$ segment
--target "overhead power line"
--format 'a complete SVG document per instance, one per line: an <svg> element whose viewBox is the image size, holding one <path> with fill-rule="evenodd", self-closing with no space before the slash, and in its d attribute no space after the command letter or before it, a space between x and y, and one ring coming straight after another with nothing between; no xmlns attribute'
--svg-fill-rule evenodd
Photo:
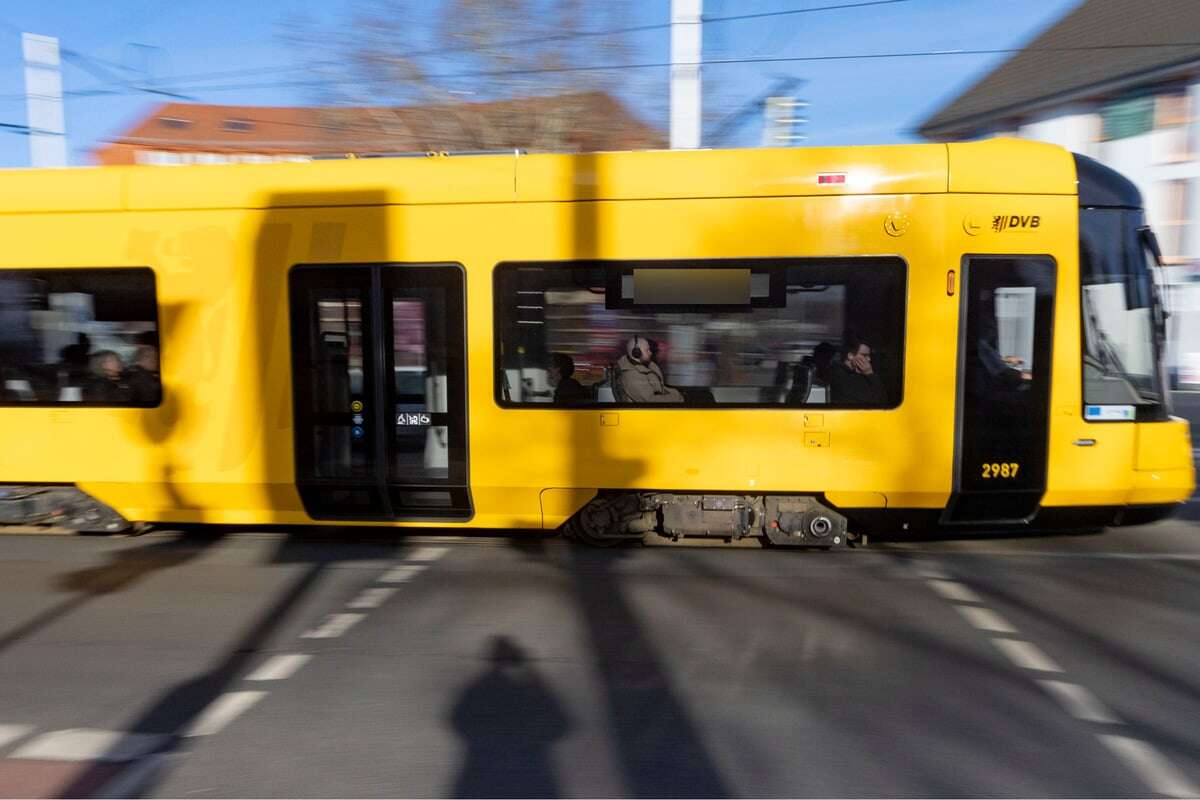
<svg viewBox="0 0 1200 800"><path fill-rule="evenodd" d="M822 55L817 56L779 57L749 57L704 60L705 67L744 64L769 64L804 63L851 60L876 60L938 57L1000 55L1029 51L1036 52L1077 52L1200 47L1200 41L1151 44L1122 44L1037 48L959 49ZM615 71L637 69L668 68L672 65L669 61L602 65L468 71L426 75L427 79L447 79ZM265 89L294 88L328 86L332 81L325 79L292 80L263 83L242 83L187 87L191 93ZM75 96L124 93L128 90L97 90L64 93Z"/></svg>
<svg viewBox="0 0 1200 800"><path fill-rule="evenodd" d="M324 66L336 66L345 62L341 59L326 59L318 61L284 66L253 68L189 74L159 78L156 82L163 85L178 86L179 84L220 78L253 77L302 71ZM668 22L589 31L573 31L497 42L481 49L511 48L584 38L604 37L669 29L672 25ZM723 23L771 17L790 16L822 12L906 3L913 0L862 0L857 2L769 12L708 17L702 17L702 24ZM396 53L394 59L408 59L471 51L479 48L476 43Z"/></svg>

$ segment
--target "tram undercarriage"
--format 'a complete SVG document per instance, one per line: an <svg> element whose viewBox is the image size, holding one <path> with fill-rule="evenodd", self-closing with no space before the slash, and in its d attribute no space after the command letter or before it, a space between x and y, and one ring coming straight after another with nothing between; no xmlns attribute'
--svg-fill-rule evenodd
<svg viewBox="0 0 1200 800"><path fill-rule="evenodd" d="M591 545L606 546L644 542L649 536L674 542L698 538L722 540L731 543L758 540L781 546L828 548L848 544L847 519L810 496L740 495L613 492L599 494L564 525L564 533L569 537Z"/></svg>

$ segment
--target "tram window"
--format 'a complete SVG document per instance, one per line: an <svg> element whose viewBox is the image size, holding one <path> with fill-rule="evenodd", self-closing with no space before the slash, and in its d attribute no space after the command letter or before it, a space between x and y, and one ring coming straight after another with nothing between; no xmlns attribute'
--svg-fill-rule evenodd
<svg viewBox="0 0 1200 800"><path fill-rule="evenodd" d="M623 262L505 263L495 270L496 398L501 405L577 407L636 406L650 401L666 407L783 407L886 408L898 405L901 398L906 266L899 258L773 259ZM861 357L847 360L849 346Z"/></svg>
<svg viewBox="0 0 1200 800"><path fill-rule="evenodd" d="M1083 348L1083 390L1086 419L1104 421L1137 420L1145 421L1166 418L1169 398L1163 379L1160 348L1155 329L1162 326L1162 309L1153 286L1152 273L1153 256L1147 251L1139 229L1143 221L1140 213L1122 209L1086 209L1080 212L1080 253Z"/></svg>
<svg viewBox="0 0 1200 800"><path fill-rule="evenodd" d="M151 407L159 405L161 394L157 309L154 273L146 267L144 268L0 270L0 405L47 405Z"/></svg>

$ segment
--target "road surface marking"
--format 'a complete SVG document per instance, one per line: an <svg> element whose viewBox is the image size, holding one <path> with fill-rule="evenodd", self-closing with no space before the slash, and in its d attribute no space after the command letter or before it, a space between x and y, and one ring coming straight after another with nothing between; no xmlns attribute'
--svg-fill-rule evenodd
<svg viewBox="0 0 1200 800"><path fill-rule="evenodd" d="M912 572L916 577L926 579L933 579L945 581L951 581L951 576L947 573L938 564L924 564L916 563L911 566Z"/></svg>
<svg viewBox="0 0 1200 800"><path fill-rule="evenodd" d="M34 730L33 726L29 725L9 724L0 725L0 749L24 737Z"/></svg>
<svg viewBox="0 0 1200 800"><path fill-rule="evenodd" d="M410 580L422 571L428 568L424 565L401 565L393 568L383 575L379 580L386 583L401 583Z"/></svg>
<svg viewBox="0 0 1200 800"><path fill-rule="evenodd" d="M404 557L406 561L425 562L438 560L448 552L448 548L444 547L421 547Z"/></svg>
<svg viewBox="0 0 1200 800"><path fill-rule="evenodd" d="M1096 734L1102 743L1148 786L1155 792L1164 796L1184 798L1200 797L1200 790L1160 752L1148 743L1131 737L1109 734ZM1098 724L1120 726L1125 724L1085 687L1067 681L1038 678L1037 683L1047 692L1072 716L1081 721ZM1001 634L1017 634L1016 628L998 614L983 606L983 601L974 591L955 581L938 578L925 581L927 585L944 598L956 603L955 608L976 628ZM993 635L988 638L1015 666L1032 671L1061 673L1065 670L1036 645L1023 640ZM1123 558L1124 554L1092 554L1087 555ZM1153 554L1130 554L1133 559ZM980 604L973 606L956 605L962 602ZM1193 556L1179 556L1190 561Z"/></svg>
<svg viewBox="0 0 1200 800"><path fill-rule="evenodd" d="M149 755L120 772L116 777L97 792L91 794L90 797L105 800L138 797L166 766L167 753L157 752Z"/></svg>
<svg viewBox="0 0 1200 800"><path fill-rule="evenodd" d="M194 721L183 734L184 737L196 737L216 734L245 711L262 699L268 693L263 691L237 691L224 694L215 699Z"/></svg>
<svg viewBox="0 0 1200 800"><path fill-rule="evenodd" d="M955 607L971 625L980 630L1011 634L1017 633L1017 629L996 612L984 607L955 605Z"/></svg>
<svg viewBox="0 0 1200 800"><path fill-rule="evenodd" d="M352 601L348 605L348 607L357 609L370 608L376 608L383 604L389 597L397 591L397 587L376 587L365 589Z"/></svg>
<svg viewBox="0 0 1200 800"><path fill-rule="evenodd" d="M1140 740L1123 736L1106 734L1098 736L1101 741L1132 770L1138 774L1153 791L1166 796L1184 798L1200 796L1200 790L1196 787L1161 754L1155 748Z"/></svg>
<svg viewBox="0 0 1200 800"><path fill-rule="evenodd" d="M251 681L266 681L283 680L289 678L312 657L308 654L280 654L270 658L244 679Z"/></svg>
<svg viewBox="0 0 1200 800"><path fill-rule="evenodd" d="M982 599L973 591L964 585L955 581L934 579L927 581L927 585L944 598L956 602L983 603Z"/></svg>
<svg viewBox="0 0 1200 800"><path fill-rule="evenodd" d="M335 638L342 635L360 621L366 615L353 613L342 613L340 614L328 614L326 621L322 625L303 634L301 638Z"/></svg>
<svg viewBox="0 0 1200 800"><path fill-rule="evenodd" d="M1119 720L1108 710L1098 698L1083 686L1067 682L1039 678L1038 683L1060 703L1073 716L1080 720L1104 724L1120 724Z"/></svg>
<svg viewBox="0 0 1200 800"><path fill-rule="evenodd" d="M131 761L155 749L165 740L165 736L154 734L138 734L105 730L77 728L54 731L38 736L13 752L9 758L20 759L75 761Z"/></svg>
<svg viewBox="0 0 1200 800"><path fill-rule="evenodd" d="M1021 640L999 638L993 637L990 641L1011 661L1021 668L1038 671L1049 672L1063 672L1064 670L1037 646L1031 643Z"/></svg>

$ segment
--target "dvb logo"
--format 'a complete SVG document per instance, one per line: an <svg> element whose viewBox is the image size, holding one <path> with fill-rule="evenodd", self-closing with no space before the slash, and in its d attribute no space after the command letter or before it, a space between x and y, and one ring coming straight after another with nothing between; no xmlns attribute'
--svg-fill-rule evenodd
<svg viewBox="0 0 1200 800"><path fill-rule="evenodd" d="M1034 215L1022 216L1020 215L994 215L992 223L992 228L994 232L1003 232L1007 230L1030 230L1037 229L1040 225L1040 215Z"/></svg>

